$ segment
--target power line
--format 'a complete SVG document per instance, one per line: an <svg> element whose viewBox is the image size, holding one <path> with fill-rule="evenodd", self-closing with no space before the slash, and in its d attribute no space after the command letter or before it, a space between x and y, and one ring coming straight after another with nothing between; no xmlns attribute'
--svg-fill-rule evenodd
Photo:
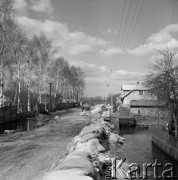
<svg viewBox="0 0 178 180"><path fill-rule="evenodd" d="M126 21L124 26L123 33L122 38L121 36L120 46L122 46L122 44L124 36L124 32L126 32L127 26L129 22L131 9L132 9L133 1L134 0L130 0L129 2L129 6L126 18Z"/></svg>
<svg viewBox="0 0 178 180"><path fill-rule="evenodd" d="M173 22L174 16L174 12L175 0L173 0L173 4L171 8L172 9L171 13L172 11L171 16L171 20L170 33L172 30ZM169 49L169 38L167 44L167 49Z"/></svg>
<svg viewBox="0 0 178 180"><path fill-rule="evenodd" d="M133 27L133 31L131 32L131 36L130 37L132 37L133 33L134 35L135 29L136 27L141 13L144 3L144 0L142 0L141 8L140 8L136 21L135 25ZM132 38L130 38L130 40L128 42L128 46L129 48Z"/></svg>
<svg viewBox="0 0 178 180"><path fill-rule="evenodd" d="M174 0L173 4L172 15L171 23L173 24L174 12L175 0Z"/></svg>
<svg viewBox="0 0 178 180"><path fill-rule="evenodd" d="M128 38L128 36L132 27L133 23L134 25L133 21L135 17L136 11L137 13L137 9L139 2L139 0L137 0L135 8L136 9L132 12L134 12L132 17L129 30L125 32L129 32L126 34L125 43ZM131 12L134 2L134 0L132 0L132 4L130 0L130 2L128 11L125 25L124 28L128 27L127 26L126 24L129 24L129 20L130 18ZM117 59L119 55L116 55L116 57ZM122 39L123 41L124 39L123 40L124 35L124 33ZM120 42L120 46L122 43L123 42Z"/></svg>
<svg viewBox="0 0 178 180"><path fill-rule="evenodd" d="M125 45L127 45L128 38L131 30L134 23L132 22L134 22L135 14L136 14L139 2L139 0L137 0L134 12L132 18L128 32L126 36L125 43ZM124 44L123 43L123 45L124 45ZM126 47L127 46L125 46L125 47Z"/></svg>
<svg viewBox="0 0 178 180"><path fill-rule="evenodd" d="M119 28L118 35L116 43L116 48L118 45L121 34L121 31L122 27L123 19L125 12L126 4L126 0L124 2L124 4L122 13L121 22ZM113 62L114 62L117 56L117 54L113 60ZM113 66L113 63L112 64Z"/></svg>

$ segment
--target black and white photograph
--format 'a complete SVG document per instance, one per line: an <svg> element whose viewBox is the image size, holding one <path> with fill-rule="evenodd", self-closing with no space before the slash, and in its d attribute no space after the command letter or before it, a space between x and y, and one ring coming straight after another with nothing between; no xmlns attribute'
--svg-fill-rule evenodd
<svg viewBox="0 0 178 180"><path fill-rule="evenodd" d="M154 180L178 180L178 0L0 0L0 180L126 180L139 180L143 179Z"/></svg>

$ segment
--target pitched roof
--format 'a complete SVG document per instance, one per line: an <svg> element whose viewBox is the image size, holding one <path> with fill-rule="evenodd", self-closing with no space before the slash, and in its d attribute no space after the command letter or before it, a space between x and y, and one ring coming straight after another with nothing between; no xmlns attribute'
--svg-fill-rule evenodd
<svg viewBox="0 0 178 180"><path fill-rule="evenodd" d="M135 85L123 85L121 86L121 90L125 91L123 90L127 91L125 90L129 91L128 90L130 91L122 97L122 99L123 99L131 93L131 92L136 91L140 91L140 90L144 91L148 91L148 88L147 88L140 83L139 83ZM130 90L129 89L130 87Z"/></svg>
<svg viewBox="0 0 178 180"><path fill-rule="evenodd" d="M128 90L126 91L130 90L129 91L134 89L136 86L137 85L122 85L121 88L121 90Z"/></svg>
<svg viewBox="0 0 178 180"><path fill-rule="evenodd" d="M139 84L133 85L121 85L121 90L126 90L124 91L128 90L126 91L137 90L148 90L148 88L147 88L140 83Z"/></svg>

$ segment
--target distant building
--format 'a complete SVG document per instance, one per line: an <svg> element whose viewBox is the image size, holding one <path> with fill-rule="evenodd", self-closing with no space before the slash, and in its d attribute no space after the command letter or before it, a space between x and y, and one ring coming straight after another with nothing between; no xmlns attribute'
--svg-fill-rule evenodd
<svg viewBox="0 0 178 180"><path fill-rule="evenodd" d="M149 96L148 98L147 91L148 93L148 88L145 87L140 83L139 82L135 85L122 85L121 88L121 95L122 105L125 107L130 107L130 102L133 100L149 100L150 98Z"/></svg>

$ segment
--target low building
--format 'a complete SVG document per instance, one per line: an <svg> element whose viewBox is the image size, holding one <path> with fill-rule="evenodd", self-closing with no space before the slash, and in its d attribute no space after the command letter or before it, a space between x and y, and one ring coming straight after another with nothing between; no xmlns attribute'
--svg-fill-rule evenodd
<svg viewBox="0 0 178 180"><path fill-rule="evenodd" d="M130 104L131 100L148 100L151 98L148 95L148 88L144 87L141 83L137 83L136 85L122 85L121 88L121 95L122 105L125 107L130 107Z"/></svg>
<svg viewBox="0 0 178 180"><path fill-rule="evenodd" d="M131 100L130 103L130 113L133 114L137 114L149 116L155 116L159 117L162 115L159 113L162 113L161 110L165 111L165 103L157 100Z"/></svg>

